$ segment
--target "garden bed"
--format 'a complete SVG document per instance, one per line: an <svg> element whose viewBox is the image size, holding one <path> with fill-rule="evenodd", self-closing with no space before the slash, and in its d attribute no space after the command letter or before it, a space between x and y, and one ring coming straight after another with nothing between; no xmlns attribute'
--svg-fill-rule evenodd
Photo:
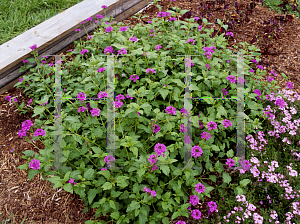
<svg viewBox="0 0 300 224"><path fill-rule="evenodd" d="M7 96L17 97L19 105L23 101L26 105L30 99L19 89L13 88L0 96L0 140L1 162L0 193L1 191L0 204L0 213L4 214L0 217L0 221L9 219L13 208L14 223L20 223L27 216L25 223L83 223L88 220L94 219L96 209L91 209L88 213L82 214L84 206L78 195L68 193L63 190L55 189L51 186L50 182L42 180L40 175L35 176L31 181L28 181L28 174L24 171L15 168L27 161L10 152L13 148L20 156L26 150L40 151L25 140L20 138L17 133L22 122L31 118L33 112L23 115L19 115L16 107L11 103L3 99ZM300 23L299 18L294 18L293 23L288 23L283 27L284 31L280 34L282 38L278 40L274 40L275 49L272 50L278 54L264 55L261 65L263 65L268 75L273 69L277 74L276 81L283 81L279 86L284 90L286 87L286 81L281 76L282 71L291 78L287 81L294 83L294 91L300 94L299 84L300 82L299 72L300 68L298 53L300 43L299 39ZM237 45L237 43L242 42L250 43L252 36L256 34L258 30L263 30L262 21L280 14L269 10L265 6L258 5L255 9L249 23L246 23L236 28L234 39L230 39L229 46ZM193 0L191 1L180 1L172 2L172 7L176 6L182 9L196 8L199 7L199 1ZM142 20L147 21L157 16L158 9L152 6L140 14L150 16ZM125 23L136 25L139 21L131 17L123 21ZM162 7L162 11L166 11L170 1L164 0L159 3ZM199 204L197 207L206 217L207 206ZM41 149L45 148L40 141L37 141L35 145ZM190 218L181 217L187 224ZM96 220L106 220L107 214L106 217L100 217ZM215 13L217 18L222 19L221 15ZM232 47L227 48L235 51L239 50ZM75 49L72 43L69 49ZM212 200L205 197L205 202ZM48 63L56 61L49 59ZM169 223L175 223L179 218Z"/></svg>

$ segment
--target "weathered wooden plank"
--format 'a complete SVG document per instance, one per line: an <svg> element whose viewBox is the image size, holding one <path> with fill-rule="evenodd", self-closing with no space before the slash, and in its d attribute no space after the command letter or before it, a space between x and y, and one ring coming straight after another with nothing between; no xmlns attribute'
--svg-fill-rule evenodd
<svg viewBox="0 0 300 224"><path fill-rule="evenodd" d="M74 41L85 35L86 35L85 28L88 33L100 25L100 23L95 23L97 13L98 14L105 16L104 10L100 6L105 5L108 7L105 9L107 18L111 16L114 17L114 21L121 21L135 14L149 4L152 0L85 0L47 20L27 31L5 43L0 46L0 95L11 88L11 82L16 83L20 77L29 71L29 69L21 73L18 71L23 64L22 61L34 56L31 54L32 50L29 47L37 43L38 57L39 61L45 55L53 55L58 54ZM87 19L89 17L93 17L92 26L89 21L82 25L79 23ZM75 29L82 29L79 33L74 33ZM32 66L36 66L35 62Z"/></svg>

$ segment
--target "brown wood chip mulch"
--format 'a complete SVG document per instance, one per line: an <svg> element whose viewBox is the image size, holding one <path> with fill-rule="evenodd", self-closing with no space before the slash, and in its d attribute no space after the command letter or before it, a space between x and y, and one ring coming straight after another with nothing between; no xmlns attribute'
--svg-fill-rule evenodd
<svg viewBox="0 0 300 224"><path fill-rule="evenodd" d="M17 97L19 105L22 102L28 103L29 99L22 91L24 89L15 87L0 96L0 188L0 215L0 222L9 219L13 208L13 219L8 222L19 223L27 216L25 223L45 223L49 224L66 223L83 223L90 219L94 220L96 209L90 209L88 213L82 214L85 205L80 199L78 195L66 192L61 188L53 189L50 182L43 180L40 175L36 175L31 181L28 181L28 172L15 168L23 164L27 161L10 152L14 148L18 154L22 156L22 151L31 150L38 152L37 148L27 142L24 138L20 138L17 133L21 128L21 123L28 119L34 121L31 117L33 113L19 115L16 106L4 99L6 96ZM294 89L299 95L300 69L300 62L298 52L300 48L300 19L295 17L293 21L285 24L278 40L273 40L273 54L269 55L262 55L263 62L258 64L263 65L268 75L273 69L277 74L276 81L284 80L281 76L282 72L289 76L289 82L294 83ZM229 40L229 49L236 51L232 46L242 42L250 43L251 39L257 32L262 33L265 27L262 22L278 15L281 15L260 4L258 4L253 11L249 23L245 22L234 28L234 38ZM201 1L195 0L178 0L171 3L171 7L177 6L181 9L191 9L198 14ZM142 20L148 21L157 16L158 8L153 5L141 13L150 16ZM195 206L201 211L203 215L207 216L207 207L206 202L211 200L213 198L205 198L205 203ZM216 18L223 19L223 15L219 11L215 11L209 21L214 23ZM163 7L161 11L166 11L170 1L168 0L163 0L158 4ZM137 19L131 17L122 22L128 24L131 22L134 26L138 23ZM175 223L181 218L188 224L192 218L179 217L169 223ZM97 220L109 221L108 213L105 217L101 216ZM67 48L60 53L66 54L68 49L74 49L73 43ZM44 145L39 141L34 143L41 149L44 149ZM286 85L285 79L280 85L281 89L285 89ZM223 183L219 177L217 183L207 182L212 185ZM55 62L53 58L49 58L47 63ZM229 12L234 13L233 7L229 7ZM215 28L220 27L217 25L213 25ZM241 44L238 49L242 48Z"/></svg>

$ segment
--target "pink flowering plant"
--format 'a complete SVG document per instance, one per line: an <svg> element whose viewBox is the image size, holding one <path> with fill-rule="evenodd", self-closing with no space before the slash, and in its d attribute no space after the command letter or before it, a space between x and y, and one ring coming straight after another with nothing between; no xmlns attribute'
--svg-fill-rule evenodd
<svg viewBox="0 0 300 224"><path fill-rule="evenodd" d="M101 24L97 32L85 42L75 41L76 49L67 54L75 56L75 60L66 62L62 70L62 97L70 97L62 102L62 157L62 166L70 169L50 169L54 164L54 106L55 92L53 88L55 70L53 64L40 63L15 86L24 88L31 97L30 103L34 113L31 120L24 121L18 135L33 144L39 139L46 147L38 153L28 150L23 152L28 162L17 168L28 170L29 181L38 173L53 184L53 188L63 187L66 192L79 194L86 206L84 212L88 211L88 207L97 208L96 217L110 213L110 223L169 223L168 215L179 224L185 223L179 217L193 217L193 223L227 223L273 223L294 223L299 221L299 203L300 185L297 164L299 160L299 130L300 120L297 112L300 98L290 90L277 91L276 81L269 76L267 81L255 82L250 76L255 75L256 79L263 79L267 72L258 64L260 54L255 46L249 46L247 51L241 50L242 55L251 52L254 58L244 57L244 80L237 77L237 57L231 57L232 52L226 49L226 38L232 34L209 37L213 30L204 29L208 22L204 17L202 26L197 23L198 17L178 21L179 16L187 12L177 8L178 12L170 11L162 12L146 25L138 24L133 29L123 24L109 21L101 15L86 20L90 22L94 19ZM238 82L243 83L245 88L245 129L246 143L245 158L238 161L241 166L235 166L235 151L230 147L236 143L236 114L237 108L235 100L192 100L193 109L189 112L184 108L185 67L188 63L191 68L193 98L207 97L228 98L236 96ZM107 156L107 80L108 76L107 57L101 55L115 55L114 105L115 111L115 157ZM186 168L184 161L184 143L191 144L189 164L200 169ZM188 137L184 121L188 115L192 119L192 138ZM205 198L212 198L207 204L207 210L202 212L195 207L203 202ZM38 62L37 46L32 46L34 57ZM221 185L208 184L208 180L216 183L217 179L222 181ZM110 169L112 160L120 169ZM191 59L178 55L200 55ZM9 102L17 103L12 98L6 97ZM288 82L288 88L293 89L293 84ZM33 132L32 141L27 137Z"/></svg>

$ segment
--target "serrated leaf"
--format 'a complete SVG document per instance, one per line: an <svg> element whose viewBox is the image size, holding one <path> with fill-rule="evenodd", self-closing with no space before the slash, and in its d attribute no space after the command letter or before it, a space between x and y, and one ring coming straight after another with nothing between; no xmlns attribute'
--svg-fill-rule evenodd
<svg viewBox="0 0 300 224"><path fill-rule="evenodd" d="M109 182L107 182L103 184L102 187L104 190L108 190L112 188L112 184Z"/></svg>
<svg viewBox="0 0 300 224"><path fill-rule="evenodd" d="M216 183L216 176L214 175L210 175L209 178L211 180L215 183Z"/></svg>
<svg viewBox="0 0 300 224"><path fill-rule="evenodd" d="M170 91L167 89L160 89L159 92L163 99L164 99L165 101L166 97Z"/></svg>
<svg viewBox="0 0 300 224"><path fill-rule="evenodd" d="M120 216L119 217L119 213L117 210L116 212L112 212L110 216L114 219L117 220L118 220Z"/></svg>
<svg viewBox="0 0 300 224"><path fill-rule="evenodd" d="M223 182L226 183L230 183L231 179L230 175L228 173L224 172L223 173L223 177L222 175L223 179Z"/></svg>
<svg viewBox="0 0 300 224"><path fill-rule="evenodd" d="M132 201L126 211L128 211L126 212L130 211L140 208L140 203L134 200L135 201Z"/></svg>
<svg viewBox="0 0 300 224"><path fill-rule="evenodd" d="M252 181L249 179L245 179L241 181L240 182L241 187L244 187L248 185L246 184L248 184Z"/></svg>
<svg viewBox="0 0 300 224"><path fill-rule="evenodd" d="M93 199L94 199L97 194L98 190L97 192L97 189L90 189L88 192L88 200L89 204L92 204Z"/></svg>
<svg viewBox="0 0 300 224"><path fill-rule="evenodd" d="M72 183L68 183L64 185L63 184L63 189L68 192L73 194L73 188L71 184Z"/></svg>
<svg viewBox="0 0 300 224"><path fill-rule="evenodd" d="M88 180L93 180L94 178L94 173L95 171L91 168L86 170L85 170L84 174L84 178L86 178Z"/></svg>
<svg viewBox="0 0 300 224"><path fill-rule="evenodd" d="M165 165L161 165L160 168L166 176L168 176L170 172L170 170L169 166Z"/></svg>
<svg viewBox="0 0 300 224"><path fill-rule="evenodd" d="M114 201L110 200L109 199L109 204L111 208L116 209L116 205L115 205Z"/></svg>

